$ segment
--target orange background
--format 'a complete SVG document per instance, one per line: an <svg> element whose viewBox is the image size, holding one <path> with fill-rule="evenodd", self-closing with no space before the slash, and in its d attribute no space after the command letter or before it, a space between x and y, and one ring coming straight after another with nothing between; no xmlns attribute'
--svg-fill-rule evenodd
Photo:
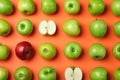
<svg viewBox="0 0 120 80"><path fill-rule="evenodd" d="M9 70L10 74L10 80L14 80L13 74L16 69L17 68L21 66L27 66L33 72L34 80L38 80L38 71L44 66L51 66L56 67L56 69L58 76L57 80L65 80L64 75L64 70L69 66L74 66L79 67L82 69L84 77L83 80L90 80L89 78L89 74L92 69L99 66L107 68L109 80L114 80L113 77L113 73L116 68L120 67L119 62L119 60L115 59L113 55L112 54L112 48L115 43L119 41L119 38L114 35L113 30L113 24L120 19L118 18L120 17L116 17L111 13L110 6L113 0L104 0L104 1L106 5L106 9L104 13L102 15L98 16L93 16L88 13L88 2L91 0L79 0L81 7L80 13L76 15L70 15L68 14L64 11L63 6L64 0L56 0L56 1L58 5L58 9L57 13L53 15L48 15L41 12L40 7L41 0L33 0L36 6L36 12L33 14L29 16L24 15L19 12L17 8L17 4L19 0L11 0L11 1L13 4L15 9L13 14L6 16L0 15L0 18L4 18L5 19L9 22L12 27L12 32L9 36L5 37L0 37L0 43L8 45L9 49L10 47L11 53L9 59L5 61L0 61L0 66L4 66L5 67ZM35 49L36 52L34 58L33 56L32 60L27 61L23 61L17 58L14 50L17 43L21 42L22 41L28 41L32 44ZM92 20L94 20L95 19L104 19L108 26L108 31L105 37L100 39L92 37L89 31L89 25ZM79 36L75 37L71 37L65 34L62 29L63 22L70 18L74 18L78 20L80 25L81 25L81 33ZM74 60L67 59L64 55L63 50L66 43L71 42L69 41L74 41L79 43L81 46L83 50L82 54L78 59ZM49 42L53 44L54 44L57 49L57 56L52 60L48 61L41 58L38 54L38 47L41 43L45 43L43 42ZM55 35L51 36L45 36L41 35L38 31L38 26L41 20L45 19L43 20L49 20L51 19L55 21L57 25L57 32ZM88 54L88 50L91 44L93 44L94 43L99 43L103 44L106 48L107 52L107 55L105 59L103 60L99 60L99 61L91 59ZM31 20L33 23L34 27L34 31L32 35L28 36L23 36L17 33L16 28L16 26L19 20L23 19L27 19L26 18Z"/></svg>

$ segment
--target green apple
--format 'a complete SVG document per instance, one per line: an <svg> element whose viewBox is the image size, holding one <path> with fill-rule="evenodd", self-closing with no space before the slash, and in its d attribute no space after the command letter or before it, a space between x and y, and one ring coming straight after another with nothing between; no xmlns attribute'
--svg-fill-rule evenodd
<svg viewBox="0 0 120 80"><path fill-rule="evenodd" d="M22 35L30 35L32 33L33 29L33 25L31 21L27 19L23 19L19 21L17 25L17 32Z"/></svg>
<svg viewBox="0 0 120 80"><path fill-rule="evenodd" d="M57 10L57 5L55 1L56 0L42 0L41 4L41 8L42 12L48 14L52 14L56 12Z"/></svg>
<svg viewBox="0 0 120 80"><path fill-rule="evenodd" d="M79 4L78 0L65 0L64 5L64 9L67 13L72 14L77 14L80 10L80 2Z"/></svg>
<svg viewBox="0 0 120 80"><path fill-rule="evenodd" d="M0 19L0 36L5 36L9 35L11 31L11 27L9 23L4 19Z"/></svg>
<svg viewBox="0 0 120 80"><path fill-rule="evenodd" d="M17 68L14 73L14 76L15 80L32 80L32 73L27 67L23 66L22 66L18 68Z"/></svg>
<svg viewBox="0 0 120 80"><path fill-rule="evenodd" d="M107 80L107 72L105 68L101 67L97 67L93 69L90 73L90 80Z"/></svg>
<svg viewBox="0 0 120 80"><path fill-rule="evenodd" d="M106 51L105 47L101 44L97 43L93 44L92 44L89 49L89 53L90 57L97 60L104 59L106 55Z"/></svg>
<svg viewBox="0 0 120 80"><path fill-rule="evenodd" d="M4 67L2 66L0 66L0 80L8 80L9 74L8 70Z"/></svg>
<svg viewBox="0 0 120 80"><path fill-rule="evenodd" d="M33 0L19 0L18 5L18 10L22 13L28 15L33 14L35 11L35 6Z"/></svg>
<svg viewBox="0 0 120 80"><path fill-rule="evenodd" d="M7 15L12 13L13 11L13 6L11 2L9 1L11 0L0 0L0 14Z"/></svg>
<svg viewBox="0 0 120 80"><path fill-rule="evenodd" d="M0 60L6 60L8 57L10 52L8 47L6 45L2 44L0 44Z"/></svg>
<svg viewBox="0 0 120 80"><path fill-rule="evenodd" d="M65 21L63 25L63 31L70 36L76 36L80 34L80 26L77 20L75 19L70 19L66 21Z"/></svg>
<svg viewBox="0 0 120 80"><path fill-rule="evenodd" d="M120 21L118 21L114 24L113 29L114 27L114 34L119 37L120 37Z"/></svg>
<svg viewBox="0 0 120 80"><path fill-rule="evenodd" d="M120 59L120 42L119 42L115 44L112 50L112 52L115 58Z"/></svg>
<svg viewBox="0 0 120 80"><path fill-rule="evenodd" d="M81 54L82 50L79 44L75 42L69 42L69 44L68 42L64 48L64 54L67 58L74 59L78 58Z"/></svg>
<svg viewBox="0 0 120 80"><path fill-rule="evenodd" d="M114 72L114 80L120 80L120 68L117 68Z"/></svg>
<svg viewBox="0 0 120 80"><path fill-rule="evenodd" d="M38 51L40 56L45 59L48 60L53 59L55 57L56 53L56 49L53 44L47 42L42 44L39 46L39 47Z"/></svg>
<svg viewBox="0 0 120 80"><path fill-rule="evenodd" d="M105 4L103 0L90 0L89 4L88 5L88 10L90 14L94 15L98 15L103 13L105 9Z"/></svg>
<svg viewBox="0 0 120 80"><path fill-rule="evenodd" d="M116 16L120 16L120 0L114 0L111 5L111 9L112 13Z"/></svg>
<svg viewBox="0 0 120 80"><path fill-rule="evenodd" d="M90 24L90 31L93 36L97 38L101 38L101 37L105 36L105 35L107 31L107 27L106 23L102 20L93 20Z"/></svg>
<svg viewBox="0 0 120 80"><path fill-rule="evenodd" d="M57 75L55 69L52 67L46 66L48 67L44 67L39 71L38 75L38 79L41 80L56 80Z"/></svg>

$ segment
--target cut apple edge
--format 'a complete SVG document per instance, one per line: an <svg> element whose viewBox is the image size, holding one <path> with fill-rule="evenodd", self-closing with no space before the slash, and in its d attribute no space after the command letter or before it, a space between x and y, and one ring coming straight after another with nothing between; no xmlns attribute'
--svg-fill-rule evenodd
<svg viewBox="0 0 120 80"><path fill-rule="evenodd" d="M79 68L75 68L74 71L74 80L82 80L83 75L82 74L82 70Z"/></svg>
<svg viewBox="0 0 120 80"><path fill-rule="evenodd" d="M48 21L44 20L40 22L39 27L39 32L44 35L46 35L48 33L47 28L48 27L47 22Z"/></svg>
<svg viewBox="0 0 120 80"><path fill-rule="evenodd" d="M74 80L73 76L73 72L74 73L72 68L70 67L68 67L65 71L65 79L68 80Z"/></svg>
<svg viewBox="0 0 120 80"><path fill-rule="evenodd" d="M53 20L49 20L48 23L48 34L51 35L55 34L56 30L56 25L54 21Z"/></svg>

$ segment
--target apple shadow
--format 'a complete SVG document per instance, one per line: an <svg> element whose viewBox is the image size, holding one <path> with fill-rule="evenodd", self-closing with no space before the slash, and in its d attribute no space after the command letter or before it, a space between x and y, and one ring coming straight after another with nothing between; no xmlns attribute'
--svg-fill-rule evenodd
<svg viewBox="0 0 120 80"><path fill-rule="evenodd" d="M35 33L35 27L33 23L33 29L31 33L32 34L27 35L27 37L33 36Z"/></svg>
<svg viewBox="0 0 120 80"><path fill-rule="evenodd" d="M84 50L82 48L82 51L79 57L74 60L79 60L83 58L84 56Z"/></svg>
<svg viewBox="0 0 120 80"><path fill-rule="evenodd" d="M105 4L105 7L104 12L100 15L105 15L109 10L107 6Z"/></svg>
<svg viewBox="0 0 120 80"><path fill-rule="evenodd" d="M108 26L107 29L106 34L101 38L107 38L110 32L110 30Z"/></svg>
<svg viewBox="0 0 120 80"><path fill-rule="evenodd" d="M106 50L106 55L103 60L107 60L109 57L108 53L109 53L107 49Z"/></svg>
<svg viewBox="0 0 120 80"><path fill-rule="evenodd" d="M34 75L32 71L31 70L32 74L32 80L34 80Z"/></svg>
<svg viewBox="0 0 120 80"><path fill-rule="evenodd" d="M112 75L111 77L108 71L107 75L107 79L110 80L112 79Z"/></svg>
<svg viewBox="0 0 120 80"><path fill-rule="evenodd" d="M12 56L12 52L9 48L9 55L5 61L11 60L10 59Z"/></svg>
<svg viewBox="0 0 120 80"><path fill-rule="evenodd" d="M57 8L55 13L53 14L57 14L58 13L60 8L59 7L57 3L55 4L57 4Z"/></svg>
<svg viewBox="0 0 120 80"><path fill-rule="evenodd" d="M59 55L59 53L57 49L55 57L52 58L52 60L58 59L57 58Z"/></svg>
<svg viewBox="0 0 120 80"><path fill-rule="evenodd" d="M9 71L9 75L7 80L11 80L11 75Z"/></svg>
<svg viewBox="0 0 120 80"><path fill-rule="evenodd" d="M51 36L55 36L58 35L59 31L57 23L56 26L56 31L54 35Z"/></svg>
<svg viewBox="0 0 120 80"><path fill-rule="evenodd" d="M7 34L7 35L4 35L4 37L7 37L10 36L13 33L13 30L11 26L11 31L7 34L7 32L3 34ZM9 23L9 22L8 22ZM10 25L10 24L9 25Z"/></svg>
<svg viewBox="0 0 120 80"><path fill-rule="evenodd" d="M57 73L57 77L56 80L61 80L59 75Z"/></svg>
<svg viewBox="0 0 120 80"><path fill-rule="evenodd" d="M37 8L38 10L37 5L35 2L33 2L35 7L35 9L33 13L30 15L35 15L37 12Z"/></svg>
<svg viewBox="0 0 120 80"><path fill-rule="evenodd" d="M79 36L83 35L83 31L84 31L82 26L80 24L80 32Z"/></svg>

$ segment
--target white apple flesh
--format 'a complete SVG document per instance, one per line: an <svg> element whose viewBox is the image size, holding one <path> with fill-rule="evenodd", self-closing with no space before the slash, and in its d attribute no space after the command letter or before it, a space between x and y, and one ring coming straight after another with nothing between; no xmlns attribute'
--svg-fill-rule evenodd
<svg viewBox="0 0 120 80"><path fill-rule="evenodd" d="M56 25L54 21L53 20L49 20L49 21L44 20L40 22L39 27L39 32L44 35L48 35L46 34L51 35L55 34L56 30Z"/></svg>
<svg viewBox="0 0 120 80"><path fill-rule="evenodd" d="M65 71L65 79L68 80L82 80L82 75L83 77L81 69L76 67L77 68L68 67Z"/></svg>

